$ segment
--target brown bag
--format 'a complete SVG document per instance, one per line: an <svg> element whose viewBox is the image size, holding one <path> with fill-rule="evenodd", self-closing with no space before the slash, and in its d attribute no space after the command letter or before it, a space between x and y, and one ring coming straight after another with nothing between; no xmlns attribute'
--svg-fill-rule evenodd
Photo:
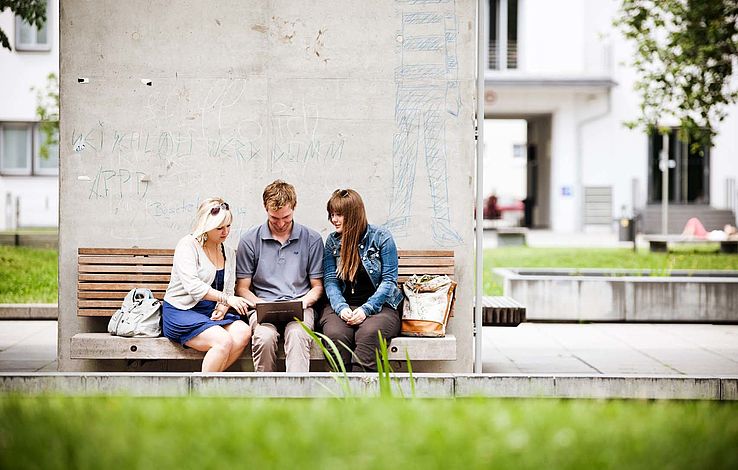
<svg viewBox="0 0 738 470"><path fill-rule="evenodd" d="M401 334L407 336L444 337L449 315L453 305L455 290L457 284L445 275L425 275L421 276L413 275L403 286L403 290L406 297L403 308Z"/></svg>

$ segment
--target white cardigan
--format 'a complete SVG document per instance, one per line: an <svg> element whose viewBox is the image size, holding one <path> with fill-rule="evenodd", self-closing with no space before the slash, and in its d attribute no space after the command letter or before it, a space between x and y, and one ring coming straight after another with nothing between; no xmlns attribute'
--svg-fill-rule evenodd
<svg viewBox="0 0 738 470"><path fill-rule="evenodd" d="M196 305L208 292L216 274L216 268L208 258L199 242L189 233L179 241L175 249L171 276L164 300L176 308L184 310L190 309ZM236 251L230 247L224 244L225 257L224 292L227 296L234 295L235 283Z"/></svg>

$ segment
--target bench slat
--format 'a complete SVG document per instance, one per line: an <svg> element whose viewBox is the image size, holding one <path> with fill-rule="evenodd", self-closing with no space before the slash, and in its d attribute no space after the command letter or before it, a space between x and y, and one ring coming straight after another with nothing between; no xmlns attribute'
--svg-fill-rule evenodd
<svg viewBox="0 0 738 470"><path fill-rule="evenodd" d="M191 349L186 349L164 337L154 338L127 338L112 336L107 333L78 333L71 338L70 358L75 359L201 359L205 354ZM405 349L409 353L411 360L456 360L456 339L452 334L442 338L429 338L399 337L392 340L388 347L388 356L391 361L405 361ZM313 344L311 350L311 359L322 360L323 356L317 345ZM251 358L251 351L247 347L242 357ZM284 357L282 350L279 357Z"/></svg>
<svg viewBox="0 0 738 470"><path fill-rule="evenodd" d="M161 255L172 256L174 252L174 249L168 248L163 249L145 248L78 248L78 254L81 255Z"/></svg>
<svg viewBox="0 0 738 470"><path fill-rule="evenodd" d="M117 300L121 303L127 291L78 291L77 295L78 299L110 299ZM155 298L159 299L163 299L165 292L164 290L159 290L157 291L152 291Z"/></svg>
<svg viewBox="0 0 738 470"><path fill-rule="evenodd" d="M93 309L89 308L79 309L77 315L83 317L111 317L120 306L120 304L117 308L99 309ZM122 304L122 297L121 302Z"/></svg>
<svg viewBox="0 0 738 470"><path fill-rule="evenodd" d="M398 256L402 258L421 257L454 257L454 250L398 250Z"/></svg>
<svg viewBox="0 0 738 470"><path fill-rule="evenodd" d="M397 272L401 275L409 275L416 274L420 275L425 274L454 274L454 268L450 266L446 267L438 267L424 266L422 267L399 267Z"/></svg>
<svg viewBox="0 0 738 470"><path fill-rule="evenodd" d="M152 274L154 273L171 274L171 265L148 265L144 266L138 265L126 265L122 266L118 265L103 265L83 264L79 266L79 273L131 273Z"/></svg>
<svg viewBox="0 0 738 470"><path fill-rule="evenodd" d="M166 290L168 283L161 284L161 283L144 283L78 283L78 291L120 291L127 292L134 288L141 287L149 288L153 291L158 290Z"/></svg>
<svg viewBox="0 0 738 470"><path fill-rule="evenodd" d="M398 262L399 266L454 266L454 258L448 258L444 257L442 258L398 258Z"/></svg>
<svg viewBox="0 0 738 470"><path fill-rule="evenodd" d="M125 256L112 256L108 257L104 256L88 256L79 256L78 260L79 264L93 264L116 265L166 265L171 266L173 261L173 257L155 256L147 257L141 256L137 257Z"/></svg>
<svg viewBox="0 0 738 470"><path fill-rule="evenodd" d="M88 273L86 274L80 274L78 278L81 281L119 281L123 282L130 281L146 283L151 282L164 282L168 284L170 279L170 274L145 274L139 273L135 274L125 273Z"/></svg>

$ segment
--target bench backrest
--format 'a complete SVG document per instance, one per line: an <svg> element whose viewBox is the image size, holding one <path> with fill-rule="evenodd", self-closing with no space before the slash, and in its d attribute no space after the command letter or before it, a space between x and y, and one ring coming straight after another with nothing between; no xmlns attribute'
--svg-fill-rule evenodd
<svg viewBox="0 0 738 470"><path fill-rule="evenodd" d="M170 278L174 249L123 248L78 248L78 316L110 316L120 307L122 300L130 289L137 287L149 288L157 299L163 299ZM453 278L454 274L454 252L450 250L399 250L399 284L403 283L413 274L446 274Z"/></svg>

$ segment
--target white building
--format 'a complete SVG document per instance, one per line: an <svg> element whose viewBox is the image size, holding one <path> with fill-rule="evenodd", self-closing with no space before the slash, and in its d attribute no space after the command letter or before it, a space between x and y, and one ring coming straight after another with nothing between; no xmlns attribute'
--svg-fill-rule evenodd
<svg viewBox="0 0 738 470"><path fill-rule="evenodd" d="M58 226L58 152L52 148L49 159L41 159L38 152L41 140L36 111L37 102L36 93L32 88L45 89L49 73L58 74L59 62L58 18L59 0L49 0L46 25L39 30L23 22L8 9L0 12L0 26L9 39L12 51L0 47L0 207L4 208L0 216L0 231L17 227ZM20 218L16 220L16 205Z"/></svg>
<svg viewBox="0 0 738 470"><path fill-rule="evenodd" d="M486 136L485 188L502 196L524 194L533 202L532 225L560 232L576 232L598 226L613 228L613 218L639 211L643 214L642 229L653 232L660 229L661 177L657 161L661 138L650 138L641 130L629 130L622 124L638 116L638 97L633 90L634 72L629 64L633 57L632 46L611 23L618 13L620 0L489 0L488 37L489 51L485 83L485 115L491 128ZM689 154L687 146L676 142L673 136L670 155L677 165L670 173L670 232L680 231L687 216L698 216L712 226L735 221L735 215L726 209L735 211L738 200L738 106L733 106L721 126L714 146L704 158ZM512 158L514 145L520 146L519 136L514 132L498 132L501 125L511 125L497 119L518 119L527 130L527 170L521 170L520 157ZM515 191L505 186L522 179L520 171L525 171L526 184ZM491 145L489 136L509 136L508 142Z"/></svg>

